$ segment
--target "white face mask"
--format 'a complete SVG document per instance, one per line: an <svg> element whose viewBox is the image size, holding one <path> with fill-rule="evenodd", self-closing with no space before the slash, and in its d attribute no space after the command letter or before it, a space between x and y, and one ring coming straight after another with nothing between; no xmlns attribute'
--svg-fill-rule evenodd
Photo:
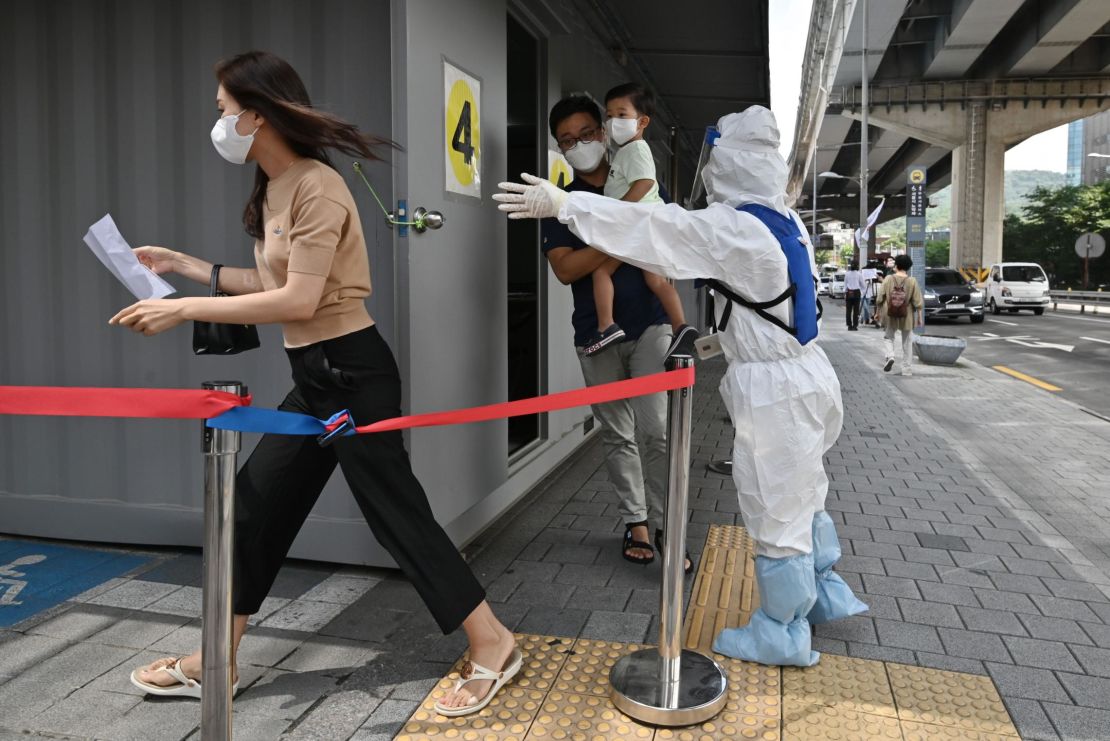
<svg viewBox="0 0 1110 741"><path fill-rule="evenodd" d="M217 120L211 132L211 140L217 152L227 161L234 164L245 164L247 156L254 140L254 136L258 129L248 135L240 135L235 128L242 113L225 116Z"/></svg>
<svg viewBox="0 0 1110 741"><path fill-rule="evenodd" d="M564 153L567 160L575 170L584 173L590 173L596 170L605 154L606 148L603 142L597 141L580 141L576 146Z"/></svg>
<svg viewBox="0 0 1110 741"><path fill-rule="evenodd" d="M605 128L610 140L620 147L632 139L636 134L638 130L639 119L609 118L605 123Z"/></svg>

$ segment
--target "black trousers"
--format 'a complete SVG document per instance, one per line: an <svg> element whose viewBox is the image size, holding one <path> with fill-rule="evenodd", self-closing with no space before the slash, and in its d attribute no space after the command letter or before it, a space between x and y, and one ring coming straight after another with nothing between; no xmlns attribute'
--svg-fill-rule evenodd
<svg viewBox="0 0 1110 741"><path fill-rule="evenodd" d="M455 630L484 599L486 593L442 528L435 520L423 488L414 475L399 431L338 438L329 448L320 447L313 436L264 435L237 475L233 607L235 614L253 614L261 607L293 542L338 463L376 540L390 553L417 590L445 634ZM278 408L326 419L342 409L349 409L358 426L400 415L401 382L392 352L375 326L334 339L288 351L295 386Z"/></svg>
<svg viewBox="0 0 1110 741"><path fill-rule="evenodd" d="M846 291L845 301L846 319L846 323L848 327L858 327L861 305L861 299L859 291Z"/></svg>

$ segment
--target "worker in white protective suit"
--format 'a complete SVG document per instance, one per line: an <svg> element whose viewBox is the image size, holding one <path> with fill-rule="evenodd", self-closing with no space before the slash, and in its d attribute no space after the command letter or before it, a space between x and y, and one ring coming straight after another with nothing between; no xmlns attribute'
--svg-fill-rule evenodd
<svg viewBox="0 0 1110 741"><path fill-rule="evenodd" d="M771 665L813 666L820 654L812 650L810 625L856 614L868 609L831 568L841 555L835 528L824 507L828 484L822 458L840 434L843 414L839 381L823 350L811 339L818 334L814 253L799 217L785 205L786 165L778 151L779 135L772 112L757 106L722 118L701 176L710 206L691 212L678 205L628 203L583 192L566 193L541 178L522 176L528 184L502 183L505 193L494 196L511 218L558 218L586 243L625 262L676 279L707 278L732 300L715 300L721 347L729 365L719 388L735 426L733 473L744 523L754 541L760 606L746 627L724 629L715 639L714 650L733 657Z"/></svg>

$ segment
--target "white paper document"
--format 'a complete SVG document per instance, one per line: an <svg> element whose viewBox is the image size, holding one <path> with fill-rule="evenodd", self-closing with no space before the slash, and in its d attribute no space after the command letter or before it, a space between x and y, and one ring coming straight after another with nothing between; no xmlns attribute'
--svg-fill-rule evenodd
<svg viewBox="0 0 1110 741"><path fill-rule="evenodd" d="M160 298L175 292L174 287L140 263L129 245L123 237L109 214L91 226L83 239L96 256L121 283L138 299Z"/></svg>

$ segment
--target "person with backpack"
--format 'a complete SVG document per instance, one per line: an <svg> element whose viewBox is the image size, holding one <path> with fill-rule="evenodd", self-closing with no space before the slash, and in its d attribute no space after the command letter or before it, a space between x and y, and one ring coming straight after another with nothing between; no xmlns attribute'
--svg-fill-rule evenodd
<svg viewBox="0 0 1110 741"><path fill-rule="evenodd" d="M924 325L923 298L919 283L907 274L913 263L907 254L894 257L895 272L885 278L880 286L876 301L876 307L881 317L885 333L885 358L883 370L890 373L895 363L894 337L896 332L901 332L902 359L900 368L902 376L911 376L913 329Z"/></svg>
<svg viewBox="0 0 1110 741"><path fill-rule="evenodd" d="M714 307L720 345L729 365L719 387L735 428L732 464L744 523L755 544L755 567L760 606L746 626L725 628L717 635L712 649L728 656L770 665L812 666L820 657L811 647L810 624L854 615L868 609L831 569L841 555L835 527L824 506L829 483L822 459L839 435L843 418L841 391L835 371L817 341L819 317L813 249L798 215L786 206L787 165L779 153L779 133L771 111L753 105L742 112L724 116L706 138L709 151L701 176L710 206L693 212L678 205L629 203L579 191L568 194L542 178L523 174L526 184L501 183L506 193L494 195L510 218L557 218L584 242L627 263L677 279L705 278L715 293Z"/></svg>

